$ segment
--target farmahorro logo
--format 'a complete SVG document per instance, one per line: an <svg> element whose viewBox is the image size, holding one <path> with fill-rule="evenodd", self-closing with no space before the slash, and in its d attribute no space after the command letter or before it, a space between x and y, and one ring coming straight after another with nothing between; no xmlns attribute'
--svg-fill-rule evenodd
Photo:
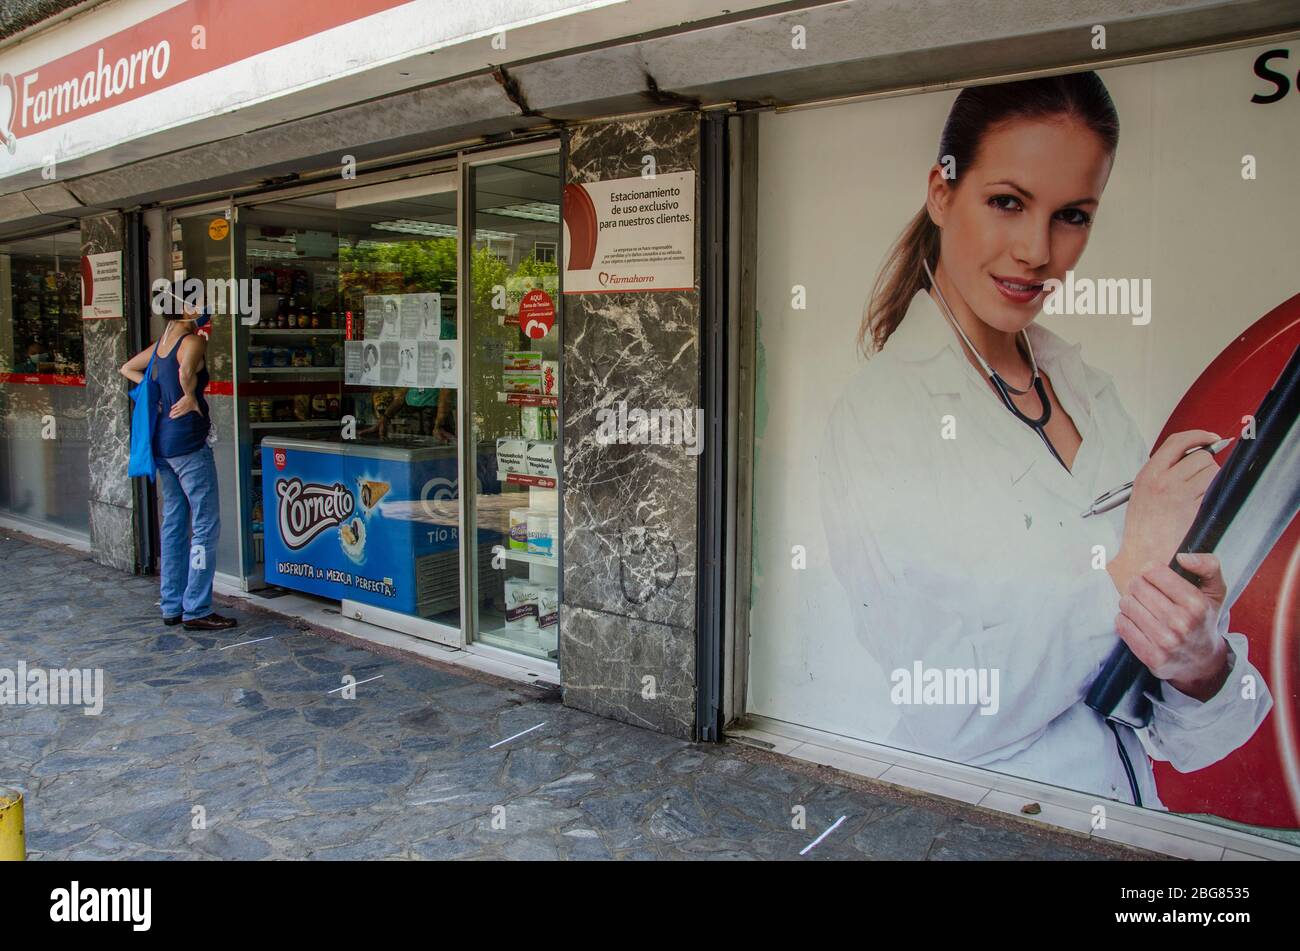
<svg viewBox="0 0 1300 951"><path fill-rule="evenodd" d="M332 485L305 483L295 477L276 481L278 526L282 540L288 549L296 550L302 548L323 531L340 524L353 514L355 504L352 494L344 484L336 482Z"/></svg>
<svg viewBox="0 0 1300 951"><path fill-rule="evenodd" d="M141 932L151 930L151 888L82 888L75 879L68 888L56 888L50 894L51 901L50 918L52 922L130 922L134 931Z"/></svg>
<svg viewBox="0 0 1300 951"><path fill-rule="evenodd" d="M641 285L653 283L655 279L653 275L642 275L636 274L624 275L602 271L597 274L601 286L620 285Z"/></svg>
<svg viewBox="0 0 1300 951"><path fill-rule="evenodd" d="M83 715L98 716L103 710L103 669L28 668L25 662L20 661L15 669L0 667L0 706L51 705L64 705L83 706Z"/></svg>
<svg viewBox="0 0 1300 951"><path fill-rule="evenodd" d="M14 130L14 121L17 111L18 96L16 82L11 74L3 71L0 75L0 138L9 153L14 154L16 150L16 136Z"/></svg>
<svg viewBox="0 0 1300 951"><path fill-rule="evenodd" d="M6 144L11 154L15 151L16 136L41 131L41 126L67 120L87 111L96 111L113 104L108 101L127 93L163 80L171 64L171 45L165 38L155 45L136 49L114 61L106 60L104 47L97 47L95 62L79 77L73 73L56 75L55 79L42 82L40 69L23 74L20 80L7 73L0 77L1 99L9 99L8 103L0 102L0 119L7 119ZM3 109L6 104L10 107L6 116Z"/></svg>
<svg viewBox="0 0 1300 951"><path fill-rule="evenodd" d="M917 659L910 670L903 668L894 669L890 677L891 684L890 699L895 705L979 705L981 715L995 715L999 708L999 670L986 668L927 668Z"/></svg>

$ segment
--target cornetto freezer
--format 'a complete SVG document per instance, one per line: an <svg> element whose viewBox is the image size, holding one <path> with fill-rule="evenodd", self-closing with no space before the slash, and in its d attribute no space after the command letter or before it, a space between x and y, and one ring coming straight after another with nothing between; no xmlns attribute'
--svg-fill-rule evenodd
<svg viewBox="0 0 1300 951"><path fill-rule="evenodd" d="M457 455L454 445L405 447L390 444L265 437L261 445L265 533L265 578L268 583L327 597L358 602L425 619L457 608L459 596Z"/></svg>

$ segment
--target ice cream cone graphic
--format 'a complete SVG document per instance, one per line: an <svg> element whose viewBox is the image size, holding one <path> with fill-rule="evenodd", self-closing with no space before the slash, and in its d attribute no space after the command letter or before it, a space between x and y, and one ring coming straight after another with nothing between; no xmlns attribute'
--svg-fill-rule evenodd
<svg viewBox="0 0 1300 951"><path fill-rule="evenodd" d="M366 480L360 480L360 500L362 505L367 511L372 510L389 490L391 486L386 482Z"/></svg>

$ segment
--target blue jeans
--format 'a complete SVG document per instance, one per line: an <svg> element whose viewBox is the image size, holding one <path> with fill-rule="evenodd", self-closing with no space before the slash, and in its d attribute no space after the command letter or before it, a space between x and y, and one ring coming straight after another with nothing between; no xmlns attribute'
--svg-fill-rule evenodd
<svg viewBox="0 0 1300 951"><path fill-rule="evenodd" d="M216 470L211 446L205 446L200 450L181 456L157 459L157 470L163 497L161 534L161 609L164 617L182 616L185 621L198 619L212 613L212 594L217 542L220 532L219 502Z"/></svg>

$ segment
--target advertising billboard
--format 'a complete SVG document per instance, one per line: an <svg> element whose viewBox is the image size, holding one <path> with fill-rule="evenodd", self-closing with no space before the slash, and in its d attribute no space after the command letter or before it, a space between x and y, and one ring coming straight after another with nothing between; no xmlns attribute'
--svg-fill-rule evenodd
<svg viewBox="0 0 1300 951"><path fill-rule="evenodd" d="M1291 88L1300 47L1265 47L761 117L753 572L747 709L752 713L1117 800L1283 831L1300 827L1296 734L1300 536L1295 517L1294 408L1276 410L1300 336L1300 278L1295 247L1300 198L1291 171L1300 148L1300 95ZM1096 709L1094 685L1108 677L1120 644L1140 662L1131 711Z"/></svg>

